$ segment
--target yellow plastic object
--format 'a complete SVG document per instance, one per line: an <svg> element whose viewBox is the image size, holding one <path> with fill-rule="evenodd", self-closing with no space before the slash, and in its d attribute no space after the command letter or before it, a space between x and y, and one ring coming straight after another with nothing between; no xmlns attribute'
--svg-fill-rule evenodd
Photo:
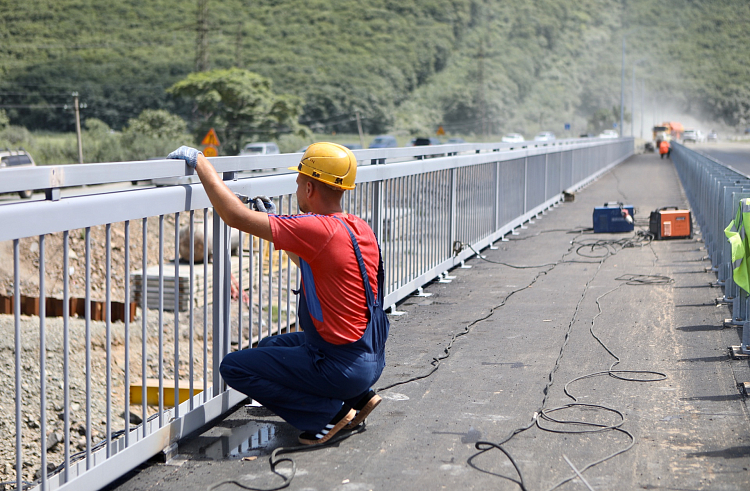
<svg viewBox="0 0 750 491"><path fill-rule="evenodd" d="M159 406L159 379L146 379L146 396L148 405L155 406ZM174 407L174 380L169 380L165 379L163 382L164 407ZM138 383L130 384L130 404L135 405L142 404L142 384ZM189 381L180 380L179 385L179 402L181 403L189 399L190 395L189 387ZM203 383L194 380L193 385L194 396L203 391Z"/></svg>
<svg viewBox="0 0 750 491"><path fill-rule="evenodd" d="M318 142L310 145L305 152L298 166L289 168L337 188L347 190L355 189L357 165L356 159L351 151L344 146L328 142Z"/></svg>

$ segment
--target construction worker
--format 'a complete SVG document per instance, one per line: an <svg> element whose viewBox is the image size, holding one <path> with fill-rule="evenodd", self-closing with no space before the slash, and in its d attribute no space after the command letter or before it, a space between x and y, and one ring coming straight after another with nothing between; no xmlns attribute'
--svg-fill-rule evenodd
<svg viewBox="0 0 750 491"><path fill-rule="evenodd" d="M670 154L670 142L665 139L660 142L659 147L660 158L663 159L666 154L667 158L669 158Z"/></svg>
<svg viewBox="0 0 750 491"><path fill-rule="evenodd" d="M297 201L302 215L276 216L273 202L263 196L253 200L256 211L247 208L221 180L210 162L196 149L184 146L169 154L169 158L182 159L195 168L216 212L229 225L274 243L277 249L285 250L301 270L302 284L298 315L302 331L263 338L256 348L229 353L222 361L219 371L227 384L257 401L300 430L299 441L303 444L324 443L343 429L351 429L360 424L382 400L372 389L385 366L384 348L390 326L382 307L384 274L379 247L371 228L361 218L342 212L341 201L344 191L354 189L357 164L352 151L338 144L323 142L309 145L297 167Z"/></svg>

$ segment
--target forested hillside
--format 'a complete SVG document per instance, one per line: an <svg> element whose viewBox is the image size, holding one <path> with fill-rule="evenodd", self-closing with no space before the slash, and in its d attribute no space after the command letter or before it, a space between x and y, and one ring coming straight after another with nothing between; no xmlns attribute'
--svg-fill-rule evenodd
<svg viewBox="0 0 750 491"><path fill-rule="evenodd" d="M0 103L14 124L37 130L71 131L70 92L77 91L86 105L82 117L100 119L118 131L145 109L166 109L193 124L193 107L189 101L169 95L166 90L195 70L239 67L269 78L276 93L296 95L303 100L302 124L323 131L354 131L356 113L360 112L366 132L425 133L443 125L448 131L481 134L561 128L568 121L581 132L597 111L611 112L620 102L621 46L626 37L626 106L630 111L633 65L639 89L643 78L648 101L666 102L696 116L737 126L750 118L750 4L745 0L580 0L573 2L558 0L371 0L364 2L353 0L131 0L126 3L98 0L0 0ZM206 25L203 65L198 60L198 37ZM207 6L207 24L200 23L198 13L201 2Z"/></svg>

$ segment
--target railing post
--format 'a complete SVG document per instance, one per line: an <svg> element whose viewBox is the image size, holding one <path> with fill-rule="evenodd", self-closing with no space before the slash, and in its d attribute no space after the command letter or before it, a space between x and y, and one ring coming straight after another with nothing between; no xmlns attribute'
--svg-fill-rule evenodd
<svg viewBox="0 0 750 491"><path fill-rule="evenodd" d="M524 157L524 179L523 184L524 188L523 201L523 209L524 215L527 211L527 206L528 184L528 155Z"/></svg>
<svg viewBox="0 0 750 491"><path fill-rule="evenodd" d="M226 388L220 377L219 367L222 360L229 351L230 336L228 331L230 325L230 311L229 306L231 265L230 256L231 242L229 238L230 234L230 229L214 210L213 221L213 240L212 317L213 338L212 361L213 396L217 396ZM235 173L224 173L223 180L231 180L235 179Z"/></svg>
<svg viewBox="0 0 750 491"><path fill-rule="evenodd" d="M449 250L453 251L453 245L457 239L457 168L452 168L450 172L450 204L451 208L450 213L450 239Z"/></svg>
<svg viewBox="0 0 750 491"><path fill-rule="evenodd" d="M372 228L376 238L380 244L384 244L383 229L383 203L384 199L383 192L383 181L375 181L372 183L373 191L373 201L371 214L372 220Z"/></svg>

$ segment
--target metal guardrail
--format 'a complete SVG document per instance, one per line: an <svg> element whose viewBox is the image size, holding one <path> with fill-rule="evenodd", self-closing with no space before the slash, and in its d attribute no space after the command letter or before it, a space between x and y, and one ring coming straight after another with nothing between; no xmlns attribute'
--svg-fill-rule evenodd
<svg viewBox="0 0 750 491"><path fill-rule="evenodd" d="M229 350L248 347L264 336L296 329L296 300L292 292L300 277L290 258L267 242L239 233L239 255L232 256L232 232L216 215L210 220L210 203L201 184L142 189L59 199L58 189L70 185L181 176L189 171L177 160L28 169L2 181L0 192L31 188L48 190L48 200L0 205L0 241L13 241L14 275L12 298L15 360L15 409L16 486L44 489L98 489L232 408L245 397L224 385L217 367ZM360 166L356 189L344 194L344 209L369 221L381 245L385 264L385 304L390 307L474 254L464 243L479 251L563 200L563 191L579 189L633 154L633 139L609 140L565 140L538 146L511 144L469 144L354 151L357 159L379 165ZM272 196L280 213L297 213L295 173L238 178L238 172L264 167L285 167L297 164L299 153L269 157L227 157L210 159L235 193ZM202 233L213 237L210 265L208 247L196 255L191 239L187 262L180 264L179 239ZM22 284L38 286L38 317L21 316ZM35 451L40 457L36 467L58 466L32 482L34 468L26 465ZM20 265L22 251L38 258L31 277L23 277L30 265ZM114 322L111 313L121 291L125 320ZM148 380L153 378L156 403L149 407ZM136 295L139 299L137 315L132 319L128 308ZM56 304L62 310L60 320L45 317ZM72 290L84 286L86 294L76 304ZM48 270L60 273L62 287L48 276ZM50 448L49 437L61 433L59 445ZM103 270L103 285L98 284L93 270ZM73 261L84 274L70 276ZM97 305L103 310L103 321L95 321ZM131 281L136 269L140 269L140 283ZM75 318L75 305L82 303L80 318ZM129 422L136 413L143 422ZM131 396L142 401L133 406Z"/></svg>
<svg viewBox="0 0 750 491"><path fill-rule="evenodd" d="M743 327L742 339L739 351L744 354L750 354L750 307L747 294L733 282L732 271L731 249L723 231L736 214L740 199L750 198L750 177L714 159L690 149L676 142L672 142L672 159L676 167L692 209L694 216L700 227L705 246L712 265L712 269L717 275L717 285L724 287L724 296L718 301L731 305L732 318L725 320L725 325Z"/></svg>

